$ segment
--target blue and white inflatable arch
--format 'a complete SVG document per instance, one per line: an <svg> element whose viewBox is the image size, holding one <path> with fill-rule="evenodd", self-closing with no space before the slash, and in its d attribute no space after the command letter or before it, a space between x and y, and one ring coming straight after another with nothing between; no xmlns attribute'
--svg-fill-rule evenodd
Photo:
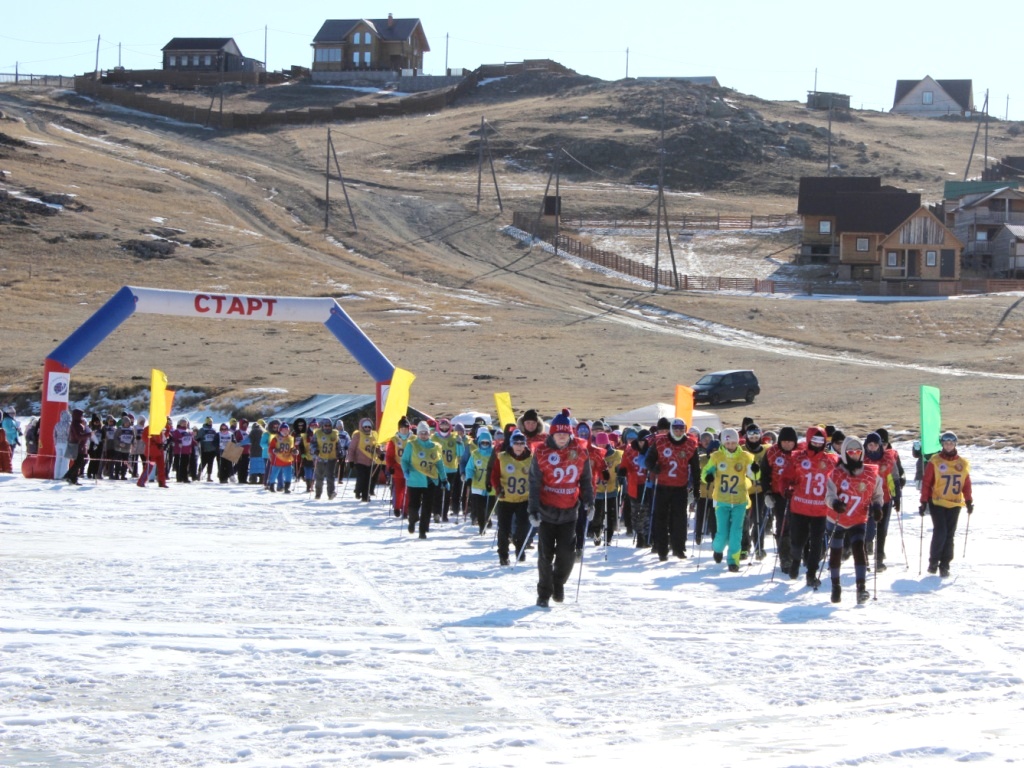
<svg viewBox="0 0 1024 768"><path fill-rule="evenodd" d="M215 293L199 293L125 286L52 352L44 361L39 453L25 458L21 469L26 477L52 478L55 464L54 428L69 404L70 370L134 313L169 315L186 317L291 322L320 322L329 330L376 381L379 411L381 392L393 378L394 366L362 331L333 298L276 297Z"/></svg>

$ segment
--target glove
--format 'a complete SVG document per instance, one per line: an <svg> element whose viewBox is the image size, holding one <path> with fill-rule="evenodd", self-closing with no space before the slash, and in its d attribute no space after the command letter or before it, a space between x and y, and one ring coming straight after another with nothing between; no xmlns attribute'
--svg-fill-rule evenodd
<svg viewBox="0 0 1024 768"><path fill-rule="evenodd" d="M656 461L648 468L649 472L653 474L659 474L661 471L661 466L660 462Z"/></svg>
<svg viewBox="0 0 1024 768"><path fill-rule="evenodd" d="M584 508L587 518L587 522L592 522L594 518L595 514L595 507L592 505L586 505Z"/></svg>
<svg viewBox="0 0 1024 768"><path fill-rule="evenodd" d="M968 515L972 514L974 509L973 501L966 501L965 504Z"/></svg>
<svg viewBox="0 0 1024 768"><path fill-rule="evenodd" d="M926 515L928 510L928 502L921 502L919 509L919 513L922 517Z"/></svg>
<svg viewBox="0 0 1024 768"><path fill-rule="evenodd" d="M529 515L529 519L530 525L534 528L539 528L541 521L540 515L536 513Z"/></svg>
<svg viewBox="0 0 1024 768"><path fill-rule="evenodd" d="M846 511L846 504L844 500L840 498L836 498L832 503L832 509L839 514L844 514Z"/></svg>
<svg viewBox="0 0 1024 768"><path fill-rule="evenodd" d="M609 471L606 469L602 472L602 477L603 481L607 482L611 479L611 475Z"/></svg>
<svg viewBox="0 0 1024 768"><path fill-rule="evenodd" d="M450 483L446 480L441 482L441 487L444 492L450 491Z"/></svg>
<svg viewBox="0 0 1024 768"><path fill-rule="evenodd" d="M898 512L900 511L901 507L901 497L896 497L893 501L893 509Z"/></svg>
<svg viewBox="0 0 1024 768"><path fill-rule="evenodd" d="M771 510L775 507L776 502L774 494L767 494L764 499L764 504L766 509Z"/></svg>
<svg viewBox="0 0 1024 768"><path fill-rule="evenodd" d="M883 511L881 505L875 504L871 505L871 511L873 520L877 523L882 521L883 515Z"/></svg>

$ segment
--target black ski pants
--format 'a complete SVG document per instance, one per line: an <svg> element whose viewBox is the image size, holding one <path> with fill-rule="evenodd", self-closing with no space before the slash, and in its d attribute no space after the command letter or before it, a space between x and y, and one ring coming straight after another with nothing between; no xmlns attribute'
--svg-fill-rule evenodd
<svg viewBox="0 0 1024 768"><path fill-rule="evenodd" d="M439 511L441 496L441 487L434 485L426 487L407 487L408 529L409 533L414 533L418 521L420 538L425 538L434 514Z"/></svg>
<svg viewBox="0 0 1024 768"><path fill-rule="evenodd" d="M661 560L666 560L670 549L674 556L679 558L686 557L686 540L688 533L688 489L685 485L680 487L674 486L658 485L656 489L652 526L653 546Z"/></svg>
<svg viewBox="0 0 1024 768"><path fill-rule="evenodd" d="M790 551L794 566L804 555L804 563L808 572L816 574L822 558L822 551L826 521L826 517L811 517L790 511L789 517L790 529Z"/></svg>
<svg viewBox="0 0 1024 768"><path fill-rule="evenodd" d="M961 507L942 507L930 501L929 506L933 527L929 558L929 564L947 568L954 558L954 541Z"/></svg>
<svg viewBox="0 0 1024 768"><path fill-rule="evenodd" d="M509 561L509 541L513 544L514 554L522 550L529 527L528 516L528 501L510 502L498 500L496 508L498 523L497 543L500 562L504 564Z"/></svg>
<svg viewBox="0 0 1024 768"><path fill-rule="evenodd" d="M571 574L575 564L576 538L576 521L572 520L559 524L542 521L538 531L538 581L537 590L539 598L551 598L555 584L563 587Z"/></svg>

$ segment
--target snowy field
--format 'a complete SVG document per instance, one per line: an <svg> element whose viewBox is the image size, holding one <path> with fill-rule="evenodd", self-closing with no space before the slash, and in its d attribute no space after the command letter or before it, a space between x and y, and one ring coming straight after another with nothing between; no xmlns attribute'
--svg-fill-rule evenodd
<svg viewBox="0 0 1024 768"><path fill-rule="evenodd" d="M205 483L146 489L109 481L80 487L0 475L0 764L7 766L370 766L393 760L436 766L638 765L657 761L708 766L812 766L1002 764L1024 761L1024 551L1019 494L1021 452L969 449L977 509L966 541L963 515L951 579L919 574L920 519L912 502L903 518L907 568L895 519L889 532L889 569L877 579L877 601L854 605L852 561L843 564L844 602L772 574L773 555L732 575L708 556L664 563L621 540L607 550L587 549L578 603L574 571L564 604L535 608L535 552L516 570L499 568L491 534L454 524L435 526L426 542L409 536L378 502L315 502L303 494L269 495L251 487Z"/></svg>

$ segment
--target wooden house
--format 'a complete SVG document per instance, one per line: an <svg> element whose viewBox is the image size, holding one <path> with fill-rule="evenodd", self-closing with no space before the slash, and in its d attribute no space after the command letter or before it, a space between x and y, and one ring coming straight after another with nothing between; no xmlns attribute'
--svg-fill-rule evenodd
<svg viewBox="0 0 1024 768"><path fill-rule="evenodd" d="M877 251L879 267L875 270L874 279L889 280L960 280L960 254L964 244L927 208L922 206L879 242Z"/></svg>
<svg viewBox="0 0 1024 768"><path fill-rule="evenodd" d="M936 80L928 76L920 80L897 80L892 113L912 115L924 117L936 117L950 115L970 116L974 112L973 99L973 86L971 80Z"/></svg>
<svg viewBox="0 0 1024 768"><path fill-rule="evenodd" d="M366 70L386 70L396 72L409 69L418 74L423 69L423 53L431 51L420 20L416 18L398 19L389 14L386 19L350 19L325 21L313 41L313 61L312 72L316 81L318 73Z"/></svg>
<svg viewBox="0 0 1024 768"><path fill-rule="evenodd" d="M1024 191L1020 190L1016 182L962 182L946 185L946 195L943 205L946 225L951 228L964 245L964 263L969 268L983 271L1004 272L1007 268L1006 258L1009 254L1004 246L1000 251L997 265L995 240L1005 224L1024 225Z"/></svg>
<svg viewBox="0 0 1024 768"><path fill-rule="evenodd" d="M1020 279L1024 277L1024 225L1016 224L1004 224L992 241L992 273L997 276Z"/></svg>
<svg viewBox="0 0 1024 768"><path fill-rule="evenodd" d="M264 70L263 63L243 56L233 38L176 38L163 47L163 70L170 72L256 72Z"/></svg>
<svg viewBox="0 0 1024 768"><path fill-rule="evenodd" d="M882 185L879 177L806 177L801 179L798 212L803 216L804 228L798 261L802 263L834 264L841 279L880 281L934 280L955 280L959 278L961 242L937 217L921 204L921 195Z"/></svg>

